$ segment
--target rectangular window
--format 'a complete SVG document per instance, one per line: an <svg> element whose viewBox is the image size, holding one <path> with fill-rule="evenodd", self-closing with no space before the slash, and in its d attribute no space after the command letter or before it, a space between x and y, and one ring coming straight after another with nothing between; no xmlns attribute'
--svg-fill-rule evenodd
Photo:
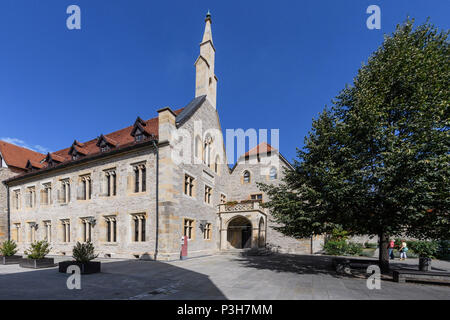
<svg viewBox="0 0 450 320"><path fill-rule="evenodd" d="M51 221L44 221L45 233L45 241L46 241L50 243L52 241L51 232Z"/></svg>
<svg viewBox="0 0 450 320"><path fill-rule="evenodd" d="M210 223L206 223L203 228L203 236L204 240L211 240L211 225Z"/></svg>
<svg viewBox="0 0 450 320"><path fill-rule="evenodd" d="M142 242L146 241L146 218L145 214L137 214L133 215L133 241L138 242Z"/></svg>
<svg viewBox="0 0 450 320"><path fill-rule="evenodd" d="M187 237L190 241L192 239L194 234L193 231L194 224L194 220L190 219L184 219L184 228L183 235Z"/></svg>
<svg viewBox="0 0 450 320"><path fill-rule="evenodd" d="M43 183L43 188L41 191L41 203L44 205L50 205L52 201L51 200L51 183L45 183L44 185Z"/></svg>
<svg viewBox="0 0 450 320"><path fill-rule="evenodd" d="M17 190L13 191L13 207L15 210L19 210L21 207L21 195L20 190Z"/></svg>
<svg viewBox="0 0 450 320"><path fill-rule="evenodd" d="M21 225L20 223L16 223L15 222L14 227L12 234L12 240L13 240L18 243L19 242L21 241L20 235L21 233Z"/></svg>
<svg viewBox="0 0 450 320"><path fill-rule="evenodd" d="M107 242L116 242L117 240L117 223L115 215L110 217L105 217L107 225Z"/></svg>
<svg viewBox="0 0 450 320"><path fill-rule="evenodd" d="M62 223L63 238L62 240L67 243L70 242L70 220L63 220L61 221Z"/></svg>
<svg viewBox="0 0 450 320"><path fill-rule="evenodd" d="M135 185L134 192L137 193L139 192L139 177L140 171L138 167L135 167L134 172L135 170Z"/></svg>
<svg viewBox="0 0 450 320"><path fill-rule="evenodd" d="M86 218L82 219L83 237L83 241L86 242L91 242L92 240L92 218Z"/></svg>
<svg viewBox="0 0 450 320"><path fill-rule="evenodd" d="M185 173L184 186L184 194L192 197L193 196L194 182L194 178L186 174Z"/></svg>
<svg viewBox="0 0 450 320"><path fill-rule="evenodd" d="M34 243L36 240L36 230L37 226L35 222L29 222L28 225L28 240L30 243Z"/></svg>
<svg viewBox="0 0 450 320"><path fill-rule="evenodd" d="M27 188L27 207L31 208L35 207L36 200L35 191L35 187L31 187Z"/></svg>
<svg viewBox="0 0 450 320"><path fill-rule="evenodd" d="M106 185L106 196L114 196L118 193L116 193L117 187L116 183L117 181L116 170L112 169L114 170L111 170L105 171Z"/></svg>
<svg viewBox="0 0 450 320"><path fill-rule="evenodd" d="M146 167L144 166L142 166L141 171L141 180L142 184L141 182L142 187L141 191L144 192L146 192Z"/></svg>
<svg viewBox="0 0 450 320"><path fill-rule="evenodd" d="M251 200L262 200L262 194L252 194L251 196Z"/></svg>
<svg viewBox="0 0 450 320"><path fill-rule="evenodd" d="M60 202L65 203L71 202L70 201L70 180L68 179L64 179L66 180L61 180L61 184L60 197L59 195Z"/></svg>
<svg viewBox="0 0 450 320"><path fill-rule="evenodd" d="M80 184L81 189L79 193L78 198L80 200L90 200L92 197L92 183L90 175L86 175L81 177L80 178Z"/></svg>
<svg viewBox="0 0 450 320"><path fill-rule="evenodd" d="M205 193L204 202L208 204L212 203L211 202L212 188L208 186L205 186Z"/></svg>

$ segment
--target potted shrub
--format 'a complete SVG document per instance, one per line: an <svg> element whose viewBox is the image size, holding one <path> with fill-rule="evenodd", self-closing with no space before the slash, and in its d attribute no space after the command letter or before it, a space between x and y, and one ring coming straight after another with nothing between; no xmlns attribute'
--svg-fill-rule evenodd
<svg viewBox="0 0 450 320"><path fill-rule="evenodd" d="M94 245L90 242L83 243L77 242L76 246L73 249L72 255L75 260L69 261L64 261L59 263L59 272L66 273L67 269L70 265L75 265L79 266L82 274L88 274L101 272L101 262L91 261L99 256L94 253Z"/></svg>
<svg viewBox="0 0 450 320"><path fill-rule="evenodd" d="M51 267L55 266L53 258L49 258L45 257L50 251L49 243L43 240L32 243L30 248L24 252L27 257L23 259L20 263L20 267L31 268L42 268Z"/></svg>
<svg viewBox="0 0 450 320"><path fill-rule="evenodd" d="M408 244L410 248L414 252L419 255L419 271L431 271L431 259L435 257L438 249L438 244L434 241L413 241Z"/></svg>
<svg viewBox="0 0 450 320"><path fill-rule="evenodd" d="M21 256L17 255L15 255L17 251L17 246L15 242L11 240L6 240L8 241L4 241L0 247L1 263L2 264L4 265L9 264L15 264L20 262L22 258Z"/></svg>

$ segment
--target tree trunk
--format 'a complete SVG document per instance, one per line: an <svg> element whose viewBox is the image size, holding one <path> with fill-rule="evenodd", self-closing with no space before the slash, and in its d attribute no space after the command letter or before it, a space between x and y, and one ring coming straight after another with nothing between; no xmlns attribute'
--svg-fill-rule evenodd
<svg viewBox="0 0 450 320"><path fill-rule="evenodd" d="M382 273L388 273L389 271L389 258L388 251L389 237L386 233L382 232L379 235L379 265Z"/></svg>

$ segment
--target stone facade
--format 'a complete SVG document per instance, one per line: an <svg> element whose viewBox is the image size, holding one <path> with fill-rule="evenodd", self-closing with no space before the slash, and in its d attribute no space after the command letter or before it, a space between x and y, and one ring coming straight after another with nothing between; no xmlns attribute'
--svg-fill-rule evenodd
<svg viewBox="0 0 450 320"><path fill-rule="evenodd" d="M231 170L228 165L223 140L223 135L216 106L216 93L217 79L214 72L214 59L215 49L212 43L211 20L207 15L204 37L200 47L200 56L196 63L196 98L180 113L176 113L168 107L158 111L157 125L157 140L152 138L143 143L134 136L135 140L131 146L111 153L105 147L109 142L113 148L118 145L107 135L99 137L97 143L98 151L90 157L83 158L87 153L77 154L86 145L75 141L68 153L73 158L53 167L55 154L50 154L38 164L30 167L30 172L7 182L10 188L11 212L11 238L18 242L19 252L23 252L33 241L45 239L51 243L51 254L70 255L75 242L91 240L101 257L144 258L166 260L179 258L182 236L188 236L188 256L199 256L233 248L258 248L268 246L282 252L312 253L319 250L321 238L307 239L293 239L282 235L272 228L276 225L267 209L262 208L258 202L266 200L266 195L259 190L257 182L278 184L285 172L293 167L274 148L270 155L258 152L248 157L242 156ZM112 176L116 184L115 193L111 193ZM138 126L145 125L138 117ZM245 172L249 173L250 177L244 177ZM137 132L144 130L141 126Z"/></svg>
<svg viewBox="0 0 450 320"><path fill-rule="evenodd" d="M0 164L0 242L7 240L8 233L7 222L7 189L5 185L1 183L1 181L5 180L12 177L17 174L10 169L6 167L1 167Z"/></svg>

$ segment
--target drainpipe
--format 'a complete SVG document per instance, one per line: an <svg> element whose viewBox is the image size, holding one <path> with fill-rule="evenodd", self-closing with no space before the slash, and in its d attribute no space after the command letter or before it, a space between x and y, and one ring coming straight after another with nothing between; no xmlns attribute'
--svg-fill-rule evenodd
<svg viewBox="0 0 450 320"><path fill-rule="evenodd" d="M11 240L10 220L10 191L9 186L5 184L7 189L7 229L8 241Z"/></svg>
<svg viewBox="0 0 450 320"><path fill-rule="evenodd" d="M156 140L153 140L153 145L156 151L156 230L155 247L154 260L157 260L158 251L159 233L159 148L158 148Z"/></svg>

